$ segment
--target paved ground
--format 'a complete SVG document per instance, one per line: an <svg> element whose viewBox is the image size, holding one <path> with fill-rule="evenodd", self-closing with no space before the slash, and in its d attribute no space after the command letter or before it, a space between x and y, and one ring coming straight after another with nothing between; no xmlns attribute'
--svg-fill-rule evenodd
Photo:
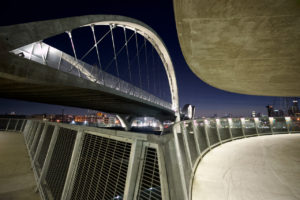
<svg viewBox="0 0 300 200"><path fill-rule="evenodd" d="M197 169L194 181L192 199L195 200L269 200L300 200L300 133L293 135L285 135L263 136L238 140L224 144L214 149L206 155L199 165Z"/></svg>
<svg viewBox="0 0 300 200"><path fill-rule="evenodd" d="M31 170L29 158L26 147L24 142L23 135L15 133L9 132L0 132L0 200L40 200L39 194L34 192L36 186L32 170Z"/></svg>

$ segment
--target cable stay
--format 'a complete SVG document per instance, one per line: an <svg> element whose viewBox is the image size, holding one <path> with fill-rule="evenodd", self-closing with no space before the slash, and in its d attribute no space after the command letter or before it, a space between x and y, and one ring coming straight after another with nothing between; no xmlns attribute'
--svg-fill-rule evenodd
<svg viewBox="0 0 300 200"><path fill-rule="evenodd" d="M128 42L126 33L126 29L127 28L123 27L124 32L125 44L126 48L127 62L128 66L129 78L131 84L132 82L131 69L130 62L129 53L128 46ZM133 34L132 35L133 37Z"/></svg>
<svg viewBox="0 0 300 200"><path fill-rule="evenodd" d="M146 70L147 75L145 76L147 76L148 90L148 92L150 87L149 74L148 64L147 53L147 41L145 37L144 36L144 40L145 52L145 56Z"/></svg>
<svg viewBox="0 0 300 200"><path fill-rule="evenodd" d="M78 62L78 61L75 48L73 40L71 31L67 31L66 33L67 33L70 39L72 47L73 52L76 62ZM79 77L81 77L80 70L78 69L77 68ZM73 65L72 68L69 70L72 71L73 69Z"/></svg>
<svg viewBox="0 0 300 200"><path fill-rule="evenodd" d="M94 44L96 48L97 57L100 69L100 72L101 76L100 74L103 83L104 83L104 79L102 71L102 67L100 57L97 43L95 34L94 25L92 25L90 26L93 34L94 42L96 44ZM104 38L103 36L102 38Z"/></svg>
<svg viewBox="0 0 300 200"><path fill-rule="evenodd" d="M116 69L117 75L119 81L118 82L120 88L120 83L119 74L118 65L116 51L114 38L113 33L113 28L115 28L114 25L110 24L111 35L113 48L114 53L114 57ZM117 85L116 86L117 88Z"/></svg>

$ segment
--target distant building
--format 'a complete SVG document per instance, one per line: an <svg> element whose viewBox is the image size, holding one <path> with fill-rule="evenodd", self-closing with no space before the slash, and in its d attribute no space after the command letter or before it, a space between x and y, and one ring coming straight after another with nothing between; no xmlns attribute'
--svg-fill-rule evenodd
<svg viewBox="0 0 300 200"><path fill-rule="evenodd" d="M266 107L268 112L268 116L271 117L275 116L274 115L274 110L272 105L267 105Z"/></svg>

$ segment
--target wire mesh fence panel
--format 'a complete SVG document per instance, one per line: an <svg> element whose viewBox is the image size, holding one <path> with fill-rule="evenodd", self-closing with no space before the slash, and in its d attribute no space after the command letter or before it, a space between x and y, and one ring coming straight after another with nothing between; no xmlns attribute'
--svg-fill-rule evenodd
<svg viewBox="0 0 300 200"><path fill-rule="evenodd" d="M197 135L200 147L200 151L202 152L206 150L207 149L209 145L208 145L206 136L205 131L204 122L202 121L195 121L195 126L197 126L197 132L196 136Z"/></svg>
<svg viewBox="0 0 300 200"><path fill-rule="evenodd" d="M28 120L24 120L24 124L22 125L21 129L22 133L24 131L26 126L28 122Z"/></svg>
<svg viewBox="0 0 300 200"><path fill-rule="evenodd" d="M77 131L64 128L60 128L56 143L55 144L49 167L47 174L45 178L44 187L48 188L48 193L46 193L46 196L50 199L52 199L57 200L61 198L61 196L63 189L68 170L76 137L76 133Z"/></svg>
<svg viewBox="0 0 300 200"><path fill-rule="evenodd" d="M24 120L19 120L17 126L16 127L16 131L21 131L21 130Z"/></svg>
<svg viewBox="0 0 300 200"><path fill-rule="evenodd" d="M227 119L219 119L219 127L218 127L220 135L221 140L225 140L230 139L231 135L230 137L229 124Z"/></svg>
<svg viewBox="0 0 300 200"><path fill-rule="evenodd" d="M191 157L192 163L194 163L198 157L196 144L194 134L195 134L193 129L193 125L192 123L194 122L190 122L182 124L185 126L186 130L186 139L187 144L186 144L190 151L190 155Z"/></svg>
<svg viewBox="0 0 300 200"><path fill-rule="evenodd" d="M264 118L259 118L258 124L257 125L258 133L261 134L271 134L270 121L268 117Z"/></svg>
<svg viewBox="0 0 300 200"><path fill-rule="evenodd" d="M9 119L0 119L0 130L6 130L8 122L9 122Z"/></svg>
<svg viewBox="0 0 300 200"><path fill-rule="evenodd" d="M137 199L142 200L151 200L162 199L161 191L161 187L160 176L158 159L156 149L150 147L146 147L144 163L143 164L142 173L139 187Z"/></svg>
<svg viewBox="0 0 300 200"><path fill-rule="evenodd" d="M294 132L299 131L300 131L300 117L291 117L290 131Z"/></svg>
<svg viewBox="0 0 300 200"><path fill-rule="evenodd" d="M218 143L219 141L220 143L218 136L217 128L216 125L216 121L211 119L209 119L205 122L207 123L207 128L206 128L208 136L210 143L210 145L213 145Z"/></svg>
<svg viewBox="0 0 300 200"><path fill-rule="evenodd" d="M47 153L49 146L54 130L55 127L51 125L50 124L47 128L47 129L43 144L42 145L39 155L35 164L35 167L40 170L42 169ZM37 172L39 172L38 169Z"/></svg>
<svg viewBox="0 0 300 200"><path fill-rule="evenodd" d="M272 129L274 133L287 133L288 131L288 130L285 118L273 118Z"/></svg>
<svg viewBox="0 0 300 200"><path fill-rule="evenodd" d="M26 139L25 137L26 141L27 145L28 145L30 139L33 133L33 131L32 131L37 123L36 121L32 121L28 130L27 134L26 135Z"/></svg>
<svg viewBox="0 0 300 200"><path fill-rule="evenodd" d="M38 132L35 134L38 134L34 137L38 137L34 140L37 140L32 144L30 154L31 152L31 156L34 156L35 153L39 142L45 125L45 123L42 123L40 128Z"/></svg>
<svg viewBox="0 0 300 200"><path fill-rule="evenodd" d="M28 145L29 149L30 149L34 139L36 133L39 125L39 122L36 122L34 125L33 129L31 130L32 132L30 139L29 137Z"/></svg>
<svg viewBox="0 0 300 200"><path fill-rule="evenodd" d="M11 119L8 127L8 130L15 130L15 128L17 124L18 119Z"/></svg>
<svg viewBox="0 0 300 200"><path fill-rule="evenodd" d="M83 144L76 174L74 183L74 187L72 191L71 199L121 199L123 198L127 174L129 159L130 159L131 143L129 143L91 134L86 134L84 138Z"/></svg>
<svg viewBox="0 0 300 200"><path fill-rule="evenodd" d="M253 118L245 118L244 124L245 122L244 127L245 135L253 135L257 134L255 122Z"/></svg>
<svg viewBox="0 0 300 200"><path fill-rule="evenodd" d="M238 118L233 118L230 126L233 138L239 137L243 136L242 124L240 119Z"/></svg>

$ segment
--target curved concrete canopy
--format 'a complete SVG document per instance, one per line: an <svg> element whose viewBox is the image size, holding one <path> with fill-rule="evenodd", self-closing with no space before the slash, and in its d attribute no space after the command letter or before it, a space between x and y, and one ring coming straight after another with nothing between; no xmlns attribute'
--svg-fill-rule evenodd
<svg viewBox="0 0 300 200"><path fill-rule="evenodd" d="M179 120L179 106L178 91L175 73L171 58L165 45L156 32L151 28L145 24L137 20L123 16L107 15L86 15L88 16L83 16L59 19L22 24L3 27L0 28L0 55L7 52L20 47L52 36L84 26L93 25L108 25L112 24L125 27L133 30L142 35L154 46L164 65L168 79L170 88L172 104L172 109L175 111L176 119Z"/></svg>
<svg viewBox="0 0 300 200"><path fill-rule="evenodd" d="M187 63L193 72L201 79L207 83L217 88L233 92L245 94L275 96L300 96L300 55L300 0L232 0L226 1L210 0L212 1L202 0L193 1L187 0L174 0L174 6L177 30L181 48Z"/></svg>
<svg viewBox="0 0 300 200"><path fill-rule="evenodd" d="M193 183L192 200L241 200L264 200L268 199L277 200L295 200L300 198L300 168L299 164L300 146L299 147L300 138L300 134L290 134L286 135L277 135L254 137L233 141L222 145L215 148L202 158L197 168Z"/></svg>

